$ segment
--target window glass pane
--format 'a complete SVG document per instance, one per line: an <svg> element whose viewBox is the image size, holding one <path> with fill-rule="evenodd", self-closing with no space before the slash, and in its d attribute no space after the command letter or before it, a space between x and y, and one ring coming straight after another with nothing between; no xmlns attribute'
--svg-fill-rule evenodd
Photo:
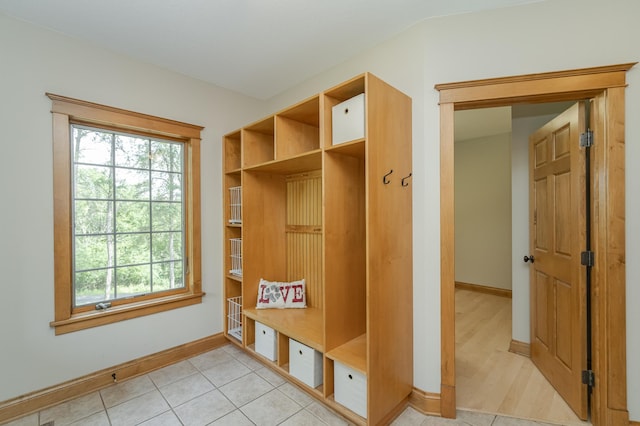
<svg viewBox="0 0 640 426"><path fill-rule="evenodd" d="M115 287L113 284L113 269L108 269L94 270L75 273L75 284L74 288L75 298L75 306L80 306L88 304L94 304L106 300L111 300L115 298Z"/></svg>
<svg viewBox="0 0 640 426"><path fill-rule="evenodd" d="M118 298L129 297L134 295L150 293L151 291L151 278L150 265L146 264L142 265L123 267L116 268L116 294Z"/></svg>
<svg viewBox="0 0 640 426"><path fill-rule="evenodd" d="M151 143L151 169L161 171L165 171L182 172L182 144L153 141Z"/></svg>
<svg viewBox="0 0 640 426"><path fill-rule="evenodd" d="M152 258L153 262L169 261L181 259L182 247L182 234L178 232L168 232L166 233L154 233L152 239L153 254Z"/></svg>
<svg viewBox="0 0 640 426"><path fill-rule="evenodd" d="M178 231L182 229L182 205L179 203L161 203L157 202L152 204L152 229L154 232L161 231Z"/></svg>
<svg viewBox="0 0 640 426"><path fill-rule="evenodd" d="M149 140L145 138L115 134L115 158L116 166L121 167L149 169Z"/></svg>
<svg viewBox="0 0 640 426"><path fill-rule="evenodd" d="M116 234L116 264L119 266L145 263L149 263L150 259L150 239L149 234Z"/></svg>
<svg viewBox="0 0 640 426"><path fill-rule="evenodd" d="M116 228L117 232L140 232L149 231L150 223L150 203L143 202L118 201L116 204Z"/></svg>
<svg viewBox="0 0 640 426"><path fill-rule="evenodd" d="M161 172L152 172L152 199L156 201L180 201L182 197L182 182L181 175L177 173Z"/></svg>
<svg viewBox="0 0 640 426"><path fill-rule="evenodd" d="M114 250L113 235L98 235L96 236L79 236L75 237L75 270L80 271L89 269L102 268L112 266L112 262Z"/></svg>
<svg viewBox="0 0 640 426"><path fill-rule="evenodd" d="M140 170L116 168L115 170L116 176L116 198L122 200L149 200L149 172L146 170Z"/></svg>
<svg viewBox="0 0 640 426"><path fill-rule="evenodd" d="M74 305L78 306L176 288L184 288L184 233L182 188L183 182L183 144L111 132L77 126L73 126L73 168L74 290Z"/></svg>
<svg viewBox="0 0 640 426"><path fill-rule="evenodd" d="M154 291L170 290L171 289L184 287L182 261L176 261L174 262L165 262L153 265L153 285Z"/></svg>
<svg viewBox="0 0 640 426"><path fill-rule="evenodd" d="M75 168L74 190L76 198L93 199L110 199L112 196L113 180L113 168L109 167L98 166L76 165Z"/></svg>
<svg viewBox="0 0 640 426"><path fill-rule="evenodd" d="M112 134L92 130L78 127L74 127L73 136L73 154L75 162L80 163L102 165L112 165Z"/></svg>
<svg viewBox="0 0 640 426"><path fill-rule="evenodd" d="M101 234L113 232L113 201L108 201L76 200L74 205L75 221L75 235L86 234Z"/></svg>

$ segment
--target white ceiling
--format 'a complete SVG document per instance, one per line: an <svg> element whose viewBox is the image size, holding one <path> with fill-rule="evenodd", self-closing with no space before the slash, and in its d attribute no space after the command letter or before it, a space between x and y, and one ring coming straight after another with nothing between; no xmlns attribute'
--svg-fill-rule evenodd
<svg viewBox="0 0 640 426"><path fill-rule="evenodd" d="M508 133L512 132L512 111L510 106L502 107L477 109L456 111L454 123L455 124L454 135L456 142Z"/></svg>
<svg viewBox="0 0 640 426"><path fill-rule="evenodd" d="M399 33L422 20L434 17L506 7L545 0L0 0L0 12L86 41L152 64L260 99L267 99Z"/></svg>
<svg viewBox="0 0 640 426"><path fill-rule="evenodd" d="M454 132L455 141L458 142L508 133L512 132L512 120L524 117L547 117L559 114L569 108L575 102L555 102L551 103L521 104L503 107L487 108L455 111L455 127Z"/></svg>

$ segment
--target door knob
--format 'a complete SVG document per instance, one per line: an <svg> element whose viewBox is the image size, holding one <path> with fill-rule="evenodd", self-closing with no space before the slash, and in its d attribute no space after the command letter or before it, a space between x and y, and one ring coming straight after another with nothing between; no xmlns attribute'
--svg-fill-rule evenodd
<svg viewBox="0 0 640 426"><path fill-rule="evenodd" d="M529 256L525 255L523 259L523 260L525 263L528 262L534 263L534 256L532 255Z"/></svg>

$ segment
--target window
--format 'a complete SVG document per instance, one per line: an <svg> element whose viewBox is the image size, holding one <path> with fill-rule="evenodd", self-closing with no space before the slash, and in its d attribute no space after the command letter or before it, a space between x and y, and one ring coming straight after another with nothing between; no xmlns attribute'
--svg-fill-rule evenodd
<svg viewBox="0 0 640 426"><path fill-rule="evenodd" d="M50 324L61 334L201 302L200 244L199 145L201 127L59 96L47 94L53 102L55 308L55 319Z"/></svg>
<svg viewBox="0 0 640 426"><path fill-rule="evenodd" d="M183 145L179 143L71 124L72 183L73 199L72 208L73 298L75 308L87 305L106 306L103 302L161 292L184 287L183 217Z"/></svg>

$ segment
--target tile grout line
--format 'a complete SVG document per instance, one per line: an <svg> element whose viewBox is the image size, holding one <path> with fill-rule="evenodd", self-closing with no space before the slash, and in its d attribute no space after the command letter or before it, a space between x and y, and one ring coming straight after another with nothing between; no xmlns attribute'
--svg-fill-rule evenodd
<svg viewBox="0 0 640 426"><path fill-rule="evenodd" d="M169 408L169 410L159 414L155 416L145 420L141 424L147 421L160 416L169 411L174 415L181 425L185 425L182 420L174 410L174 408L167 399L160 389L160 388L152 378L149 373L145 374L152 383ZM178 382L179 380L192 376L189 375L179 379L171 382L166 385L169 385ZM197 373L193 373L195 374L191 374L194 375Z"/></svg>
<svg viewBox="0 0 640 426"><path fill-rule="evenodd" d="M97 391L97 392L100 398L103 408L105 415L110 426L112 425L111 419L107 410L107 408L104 399L100 390Z"/></svg>

